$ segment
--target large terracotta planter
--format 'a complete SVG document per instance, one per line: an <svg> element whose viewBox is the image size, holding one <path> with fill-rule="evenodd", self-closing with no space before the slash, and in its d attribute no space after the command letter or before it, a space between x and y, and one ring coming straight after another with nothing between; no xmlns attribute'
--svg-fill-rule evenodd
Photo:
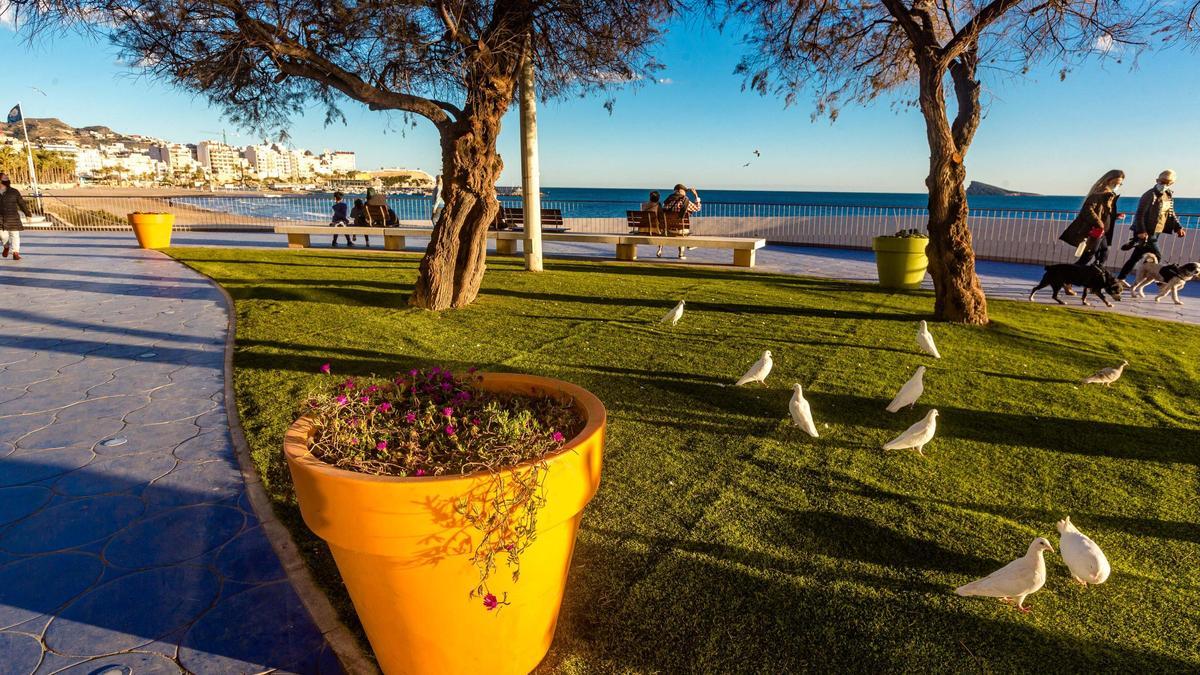
<svg viewBox="0 0 1200 675"><path fill-rule="evenodd" d="M488 584L492 593L512 603L492 612L485 609L480 598L468 596L479 580L479 570L470 560L477 532L454 509L459 499L479 501L493 479L488 475L407 478L372 476L335 468L308 454L308 442L315 430L309 418L298 419L286 433L284 449L305 524L327 542L381 667L387 674L528 673L543 659L552 642L582 511L597 490L601 473L606 414L602 403L585 389L560 381L528 375L484 374L480 386L486 390L557 395L572 399L587 421L583 430L549 459L544 485L546 503L537 514L537 538L522 552L520 581L513 582L509 568L501 559ZM529 471L525 465L512 471Z"/></svg>
<svg viewBox="0 0 1200 675"><path fill-rule="evenodd" d="M174 214L168 213L129 213L127 217L130 224L133 229L140 247L147 249L158 249L170 247L174 218Z"/></svg>
<svg viewBox="0 0 1200 675"><path fill-rule="evenodd" d="M929 239L921 237L905 237L883 236L873 238L873 248L875 255L880 286L902 289L919 289L928 267L928 259L925 252Z"/></svg>

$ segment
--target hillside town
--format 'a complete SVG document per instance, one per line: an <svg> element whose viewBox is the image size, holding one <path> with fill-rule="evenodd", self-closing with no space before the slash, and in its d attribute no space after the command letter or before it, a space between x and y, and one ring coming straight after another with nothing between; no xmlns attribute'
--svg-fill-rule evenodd
<svg viewBox="0 0 1200 675"><path fill-rule="evenodd" d="M434 179L425 171L401 168L359 171L355 151L326 149L316 152L268 141L240 147L223 140L207 139L192 143L182 143L136 134L119 134L106 127L74 128L56 119L28 119L29 139L40 184L51 184L204 187L249 187L299 190L373 183L400 188L420 188L432 185ZM27 150L19 125L0 125L0 163L13 165L8 169L17 175L27 173L25 158Z"/></svg>

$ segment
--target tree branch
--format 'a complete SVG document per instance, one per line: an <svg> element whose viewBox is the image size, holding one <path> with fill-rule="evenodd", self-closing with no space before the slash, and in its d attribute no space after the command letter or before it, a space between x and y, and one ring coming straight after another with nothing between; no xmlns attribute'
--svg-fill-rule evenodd
<svg viewBox="0 0 1200 675"><path fill-rule="evenodd" d="M941 56L944 62L948 63L956 58L970 47L978 44L978 38L981 32L1011 9L1020 4L1021 0L994 0L978 12L961 30L957 31L952 39L941 51Z"/></svg>

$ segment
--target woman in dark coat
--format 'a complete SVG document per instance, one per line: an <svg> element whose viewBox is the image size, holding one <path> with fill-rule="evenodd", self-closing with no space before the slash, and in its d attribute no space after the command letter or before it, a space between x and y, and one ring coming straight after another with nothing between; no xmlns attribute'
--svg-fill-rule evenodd
<svg viewBox="0 0 1200 675"><path fill-rule="evenodd" d="M1116 210L1118 196L1117 192L1123 182L1125 176L1122 170L1110 170L1094 183L1078 215L1058 238L1072 246L1085 245L1077 264L1097 264L1102 265L1106 262L1108 249L1112 242L1115 221L1119 217Z"/></svg>
<svg viewBox="0 0 1200 675"><path fill-rule="evenodd" d="M17 261L21 260L20 251L20 232L25 229L20 216L21 212L27 217L31 217L31 211L19 191L11 187L10 181L7 174L0 173L0 245L2 245L2 257L8 258L11 250L13 260Z"/></svg>

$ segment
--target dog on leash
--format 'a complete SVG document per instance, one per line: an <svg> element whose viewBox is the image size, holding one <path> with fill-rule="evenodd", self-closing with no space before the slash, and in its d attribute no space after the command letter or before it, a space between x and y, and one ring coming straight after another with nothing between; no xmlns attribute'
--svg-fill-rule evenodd
<svg viewBox="0 0 1200 675"><path fill-rule="evenodd" d="M1137 275L1135 282L1131 288L1131 297L1145 297L1144 288L1155 281L1161 283L1165 281L1159 271L1163 267L1158 258L1154 253L1146 253L1140 261L1136 270Z"/></svg>
<svg viewBox="0 0 1200 675"><path fill-rule="evenodd" d="M1200 275L1200 262L1193 262L1180 265L1163 265L1159 271L1164 282L1154 299L1156 303L1165 296L1170 295L1176 305L1183 305L1179 297L1179 292L1187 282Z"/></svg>
<svg viewBox="0 0 1200 675"><path fill-rule="evenodd" d="M1067 304L1058 297L1060 290L1069 285L1077 285L1083 287L1082 305L1089 305L1087 299L1088 291L1099 297L1108 308L1113 306L1105 296L1105 290L1115 299L1120 301L1122 288L1116 279L1107 269L1094 265L1080 265L1066 263L1045 266L1045 273L1040 283L1031 290L1029 297L1030 302L1038 290L1049 286L1053 288L1052 298L1060 304Z"/></svg>

